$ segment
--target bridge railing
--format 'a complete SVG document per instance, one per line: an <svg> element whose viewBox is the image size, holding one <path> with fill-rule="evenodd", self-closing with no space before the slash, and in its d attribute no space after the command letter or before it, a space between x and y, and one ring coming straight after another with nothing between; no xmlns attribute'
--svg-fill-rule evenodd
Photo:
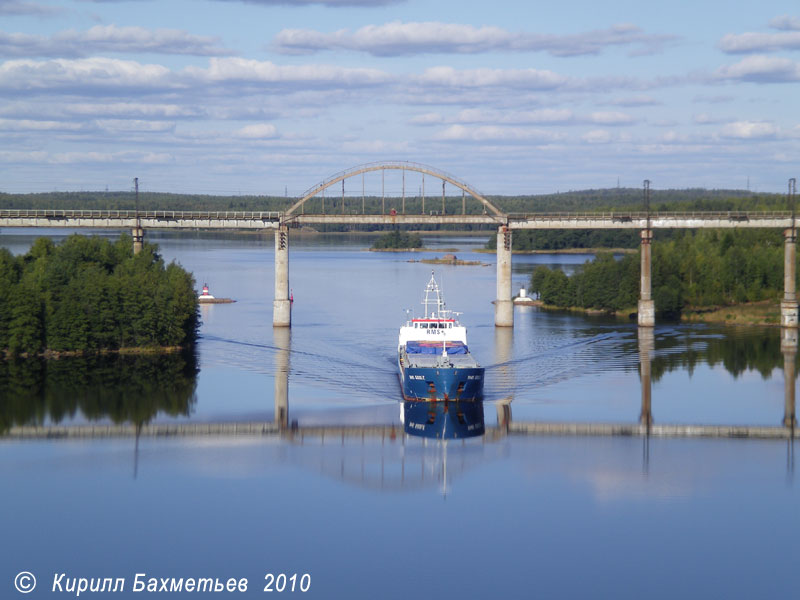
<svg viewBox="0 0 800 600"><path fill-rule="evenodd" d="M591 220L631 221L650 218L652 220L662 219L701 220L729 220L733 221L779 219L791 219L793 214L789 211L700 211L678 212L634 212L612 211L610 212L584 212L508 213L509 220Z"/></svg>
<svg viewBox="0 0 800 600"><path fill-rule="evenodd" d="M38 210L16 209L0 209L0 218L35 218L58 219L136 219L175 220L260 220L275 221L281 218L282 213L275 211L165 211L105 210L58 210L52 209Z"/></svg>

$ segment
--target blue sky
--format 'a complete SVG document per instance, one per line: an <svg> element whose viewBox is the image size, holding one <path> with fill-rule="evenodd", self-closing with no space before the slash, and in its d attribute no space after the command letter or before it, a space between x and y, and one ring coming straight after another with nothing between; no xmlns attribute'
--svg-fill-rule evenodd
<svg viewBox="0 0 800 600"><path fill-rule="evenodd" d="M144 190L184 193L297 195L327 176L362 163L384 160L410 160L448 171L487 194L523 194L621 186L639 187L648 178L655 189L697 187L785 191L787 178L800 176L800 11L796 1L768 1L737 6L721 1L654 3L569 0L548 4L500 0L480 3L404 0L124 0L106 1L0 0L0 191L129 190L135 176ZM380 193L380 179L366 181L367 192ZM391 180L386 193L400 193L399 183ZM348 192L361 194L359 179Z"/></svg>

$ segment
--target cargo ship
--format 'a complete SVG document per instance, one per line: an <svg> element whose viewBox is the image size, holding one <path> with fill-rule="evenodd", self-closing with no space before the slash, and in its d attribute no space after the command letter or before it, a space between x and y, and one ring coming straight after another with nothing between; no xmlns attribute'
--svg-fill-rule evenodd
<svg viewBox="0 0 800 600"><path fill-rule="evenodd" d="M398 358L399 375L403 397L407 401L481 401L483 397L484 368L480 367L469 351L466 328L460 324L457 318L459 314L447 309L440 289L432 273L431 278L426 287L423 301L424 311L422 318L411 318L399 329Z"/></svg>

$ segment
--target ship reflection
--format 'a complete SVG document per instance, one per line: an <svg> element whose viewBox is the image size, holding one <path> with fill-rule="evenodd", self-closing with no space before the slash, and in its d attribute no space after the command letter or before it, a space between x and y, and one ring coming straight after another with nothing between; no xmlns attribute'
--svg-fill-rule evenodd
<svg viewBox="0 0 800 600"><path fill-rule="evenodd" d="M401 419L406 433L414 436L445 440L483 436L485 432L485 427L483 405L482 401L445 401L405 401L402 406L401 413Z"/></svg>

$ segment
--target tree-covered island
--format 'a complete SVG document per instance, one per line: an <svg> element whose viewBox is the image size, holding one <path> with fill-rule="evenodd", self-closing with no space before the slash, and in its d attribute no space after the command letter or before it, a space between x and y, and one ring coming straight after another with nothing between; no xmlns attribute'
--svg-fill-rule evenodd
<svg viewBox="0 0 800 600"><path fill-rule="evenodd" d="M159 254L157 246L146 243L140 253L134 255L130 236L122 235L115 243L103 238L72 235L58 245L48 238L38 238L26 255L14 256L6 249L0 249L0 350L11 356L31 356L56 353L91 353L132 349L159 349L191 346L195 341L199 324L197 296L192 275L174 262L167 265Z"/></svg>
<svg viewBox="0 0 800 600"><path fill-rule="evenodd" d="M379 237L373 244L371 250L398 250L417 249L422 247L422 238L417 234L399 231L397 228L390 232Z"/></svg>
<svg viewBox="0 0 800 600"><path fill-rule="evenodd" d="M675 318L687 313L701 314L721 309L721 320L735 320L732 307L764 303L764 310L751 308L742 322L779 322L777 304L783 291L783 274L784 246L781 232L773 230L699 230L695 231L676 231L670 240L655 241L652 246L652 291L657 313L661 316ZM532 274L530 289L549 307L591 310L626 315L636 310L639 293L640 258L638 254L628 254L617 260L611 253L599 253L593 261L586 261L569 277L562 270L539 265Z"/></svg>

